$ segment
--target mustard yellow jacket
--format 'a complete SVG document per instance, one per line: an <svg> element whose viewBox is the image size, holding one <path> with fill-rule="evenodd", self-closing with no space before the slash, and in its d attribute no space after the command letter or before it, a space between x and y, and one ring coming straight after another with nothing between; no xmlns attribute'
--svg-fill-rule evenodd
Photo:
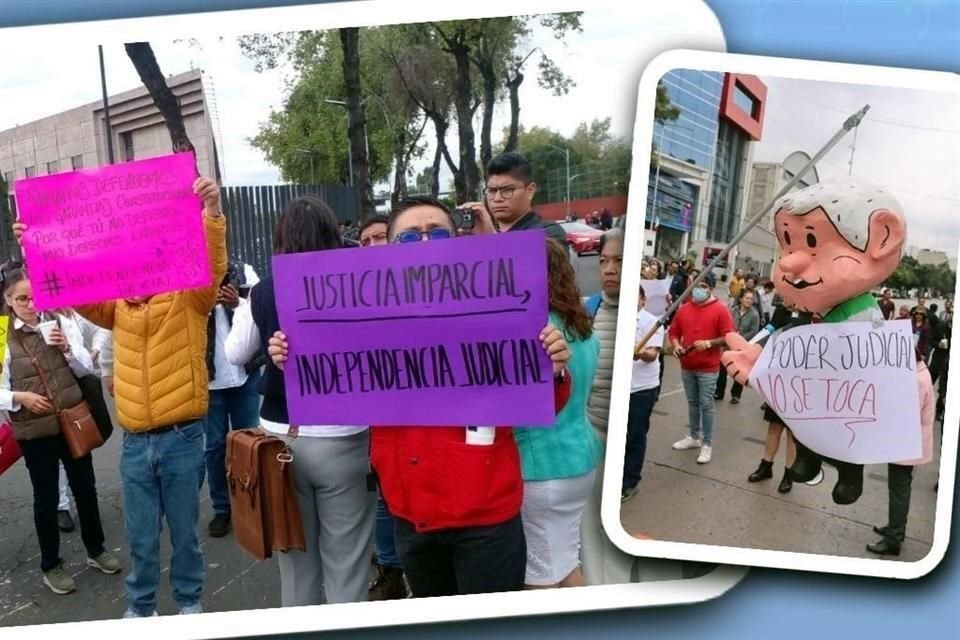
<svg viewBox="0 0 960 640"><path fill-rule="evenodd" d="M204 213L206 241L212 269L212 286L205 288L159 294L138 305L119 300L78 307L77 311L93 323L113 331L115 401L119 424L130 432L142 432L188 420L202 418L208 410L208 373L206 365L207 334L206 329L208 315L215 305L218 289L227 271L226 222L224 216L213 217Z"/></svg>

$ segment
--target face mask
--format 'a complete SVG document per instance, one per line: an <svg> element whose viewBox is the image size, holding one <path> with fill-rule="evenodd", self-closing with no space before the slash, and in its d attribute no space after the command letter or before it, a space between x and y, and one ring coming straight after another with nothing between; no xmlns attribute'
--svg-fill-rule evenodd
<svg viewBox="0 0 960 640"><path fill-rule="evenodd" d="M692 293L692 297L695 302L700 303L704 302L708 299L709 295L709 291L705 289L698 287Z"/></svg>

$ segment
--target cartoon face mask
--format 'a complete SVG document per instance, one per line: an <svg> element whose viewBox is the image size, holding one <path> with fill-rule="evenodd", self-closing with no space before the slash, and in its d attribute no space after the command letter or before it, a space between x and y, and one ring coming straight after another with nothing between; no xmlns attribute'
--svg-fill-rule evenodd
<svg viewBox="0 0 960 640"><path fill-rule="evenodd" d="M774 267L772 279L776 288L787 304L799 310L823 315L838 305L872 289L886 280L897 267L906 238L906 227L899 205L893 197L876 187L831 181L814 185L780 200L774 218L775 231L779 242L780 258Z"/></svg>

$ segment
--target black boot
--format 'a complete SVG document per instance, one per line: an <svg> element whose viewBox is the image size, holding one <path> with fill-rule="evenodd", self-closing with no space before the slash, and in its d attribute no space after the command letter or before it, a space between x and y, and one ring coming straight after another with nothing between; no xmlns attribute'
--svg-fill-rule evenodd
<svg viewBox="0 0 960 640"><path fill-rule="evenodd" d="M804 446L799 440L795 440L797 454L794 465L790 467L790 474L793 481L798 482L807 482L816 478L822 467L822 457L816 453Z"/></svg>
<svg viewBox="0 0 960 640"><path fill-rule="evenodd" d="M831 460L830 462L837 468L838 474L838 480L832 492L833 499L836 504L844 505L848 505L857 501L862 494L863 486L863 465L856 464Z"/></svg>
<svg viewBox="0 0 960 640"><path fill-rule="evenodd" d="M869 544L865 547L868 551L882 556L886 555L899 556L900 552L900 545L896 543L891 542L886 538L883 539L875 543Z"/></svg>
<svg viewBox="0 0 960 640"><path fill-rule="evenodd" d="M398 568L386 567L377 565L378 574L369 587L369 600L374 601L405 599L408 595L403 570Z"/></svg>
<svg viewBox="0 0 960 640"><path fill-rule="evenodd" d="M782 494L789 493L792 488L793 481L791 477L790 469L785 467L783 478L779 484L777 491Z"/></svg>
<svg viewBox="0 0 960 640"><path fill-rule="evenodd" d="M757 469L748 477L748 481L752 483L771 478L773 476L772 467L772 461L769 461L762 459Z"/></svg>

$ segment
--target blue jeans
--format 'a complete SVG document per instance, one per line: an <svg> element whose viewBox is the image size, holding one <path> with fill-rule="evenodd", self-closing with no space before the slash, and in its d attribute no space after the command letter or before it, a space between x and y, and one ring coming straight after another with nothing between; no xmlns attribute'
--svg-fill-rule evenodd
<svg viewBox="0 0 960 640"><path fill-rule="evenodd" d="M713 434L715 418L715 396L718 372L708 373L695 372L682 370L682 380L688 403L689 417L689 435L694 438L702 438L705 444L711 444Z"/></svg>
<svg viewBox="0 0 960 640"><path fill-rule="evenodd" d="M170 531L172 554L170 566L170 580L174 599L180 608L198 604L205 578L205 569L197 531L199 512L199 487L203 466L204 430L202 421L198 420L160 433L124 433L120 465L124 502L124 522L127 541L131 556L131 569L125 580L128 608L142 616L151 616L156 606L156 594L160 578L160 560L159 556L161 519L165 518Z"/></svg>
<svg viewBox="0 0 960 640"><path fill-rule="evenodd" d="M208 415L204 418L205 444L204 455L206 475L213 509L216 514L230 514L230 505L226 479L225 459L227 434L229 430L256 427L259 423L260 397L256 390L256 385L260 378L261 373L257 370L249 375L245 383L239 387L210 391Z"/></svg>
<svg viewBox="0 0 960 640"><path fill-rule="evenodd" d="M377 561L380 566L392 568L403 568L396 550L394 527L394 519L382 497L378 495L376 511L375 532L375 544L377 556Z"/></svg>
<svg viewBox="0 0 960 640"><path fill-rule="evenodd" d="M633 489L638 485L641 479L651 415L659 393L659 387L652 389L633 392L630 396L622 489Z"/></svg>

